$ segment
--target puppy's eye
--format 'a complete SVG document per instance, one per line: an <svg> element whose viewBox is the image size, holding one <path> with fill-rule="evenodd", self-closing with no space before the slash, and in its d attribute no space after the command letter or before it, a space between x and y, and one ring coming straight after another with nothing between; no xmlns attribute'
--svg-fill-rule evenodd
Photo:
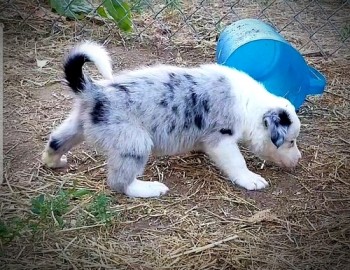
<svg viewBox="0 0 350 270"><path fill-rule="evenodd" d="M293 141L290 141L290 147L293 147L295 143L295 140L291 140Z"/></svg>

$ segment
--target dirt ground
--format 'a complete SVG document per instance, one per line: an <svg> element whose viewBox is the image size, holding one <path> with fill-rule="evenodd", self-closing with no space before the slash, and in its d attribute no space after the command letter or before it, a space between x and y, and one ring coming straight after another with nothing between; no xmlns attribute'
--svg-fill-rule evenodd
<svg viewBox="0 0 350 270"><path fill-rule="evenodd" d="M265 177L271 186L263 191L246 191L232 185L202 153L195 153L171 157L151 158L142 179L163 181L170 189L169 194L158 199L132 199L111 192L105 184L105 158L91 146L83 144L68 154L69 165L67 169L51 170L43 167L40 160L42 150L53 127L57 126L68 114L72 103L72 95L61 83L62 73L61 66L63 57L76 40L64 29L58 34L49 31L38 22L18 23L23 18L14 16L12 20L5 21L4 56L4 127L5 181L0 189L0 269L232 269L350 269L350 119L350 69L350 51L344 49L342 57L308 57L307 61L326 75L328 82L326 91L322 97L312 97L303 106L299 114L302 125L299 143L303 156L299 166L294 171L287 171L270 164L265 164L244 150L249 168ZM213 54L195 47L188 47L176 50L150 44L125 41L115 34L108 41L107 47L113 59L115 69L132 68L161 62L173 64L189 65L214 61ZM89 190L88 194L82 197L68 199L68 211L58 215L52 203L48 215L44 217L33 214L33 200L42 194L51 199L58 198L61 192L73 189ZM111 202L106 211L111 218L107 221L100 218L88 207L94 200L96 194L104 194ZM102 41L102 35L97 31L83 35ZM60 226L58 217L62 218L64 226Z"/></svg>

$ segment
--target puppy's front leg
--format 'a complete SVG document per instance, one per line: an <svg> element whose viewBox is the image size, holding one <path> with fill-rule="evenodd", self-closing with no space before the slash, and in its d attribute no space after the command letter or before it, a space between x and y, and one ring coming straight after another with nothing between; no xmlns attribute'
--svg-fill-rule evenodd
<svg viewBox="0 0 350 270"><path fill-rule="evenodd" d="M209 156L217 165L220 169L226 173L232 182L248 190L256 190L264 188L268 186L268 182L264 178L259 175L252 172L247 168L246 163L239 149L237 143L233 139L229 138L225 138L217 144L213 146L206 145L204 150Z"/></svg>

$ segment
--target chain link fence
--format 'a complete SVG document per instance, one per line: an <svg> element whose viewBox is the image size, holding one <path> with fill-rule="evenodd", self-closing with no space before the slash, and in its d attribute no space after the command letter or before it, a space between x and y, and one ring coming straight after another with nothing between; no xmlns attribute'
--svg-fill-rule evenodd
<svg viewBox="0 0 350 270"><path fill-rule="evenodd" d="M327 57L337 55L349 55L350 33L350 0L211 0L131 0L127 1L115 0L76 0L26 1L5 1L0 5L1 13L1 19L8 25L16 24L20 26L26 24L31 25L36 29L32 22L41 22L50 28L51 34L64 34L67 28L74 29L73 37L78 40L82 33L97 31L100 37L106 40L117 33L122 37L153 44L159 47L186 47L207 46L214 48L220 31L227 25L237 20L245 18L258 18L272 25L290 42L305 55ZM102 9L112 3L117 4L117 17L106 15ZM128 19L132 25L132 31L126 35L121 29ZM64 7L60 11L55 6L59 2Z"/></svg>

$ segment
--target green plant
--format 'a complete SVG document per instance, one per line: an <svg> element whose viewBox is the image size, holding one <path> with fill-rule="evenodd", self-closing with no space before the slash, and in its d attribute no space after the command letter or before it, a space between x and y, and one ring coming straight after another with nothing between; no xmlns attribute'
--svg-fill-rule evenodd
<svg viewBox="0 0 350 270"><path fill-rule="evenodd" d="M102 0L101 4L96 11L98 15L104 18L110 19L114 21L121 29L127 32L131 31L132 27L131 14L129 5L126 1L118 0ZM94 7L86 0L50 0L50 5L53 10L59 14L66 17L73 19L81 19L85 17L85 15L92 13L94 11Z"/></svg>
<svg viewBox="0 0 350 270"><path fill-rule="evenodd" d="M97 9L97 13L102 17L114 20L118 26L118 27L127 32L131 31L132 29L131 13L129 4L124 1L112 0L104 0L102 5Z"/></svg>
<svg viewBox="0 0 350 270"><path fill-rule="evenodd" d="M85 0L50 0L50 5L53 10L59 14L72 19L81 19L85 16L83 15L89 13L93 10L93 6L88 2Z"/></svg>
<svg viewBox="0 0 350 270"><path fill-rule="evenodd" d="M97 222L102 223L107 223L111 222L115 214L110 208L111 200L107 195L100 193L94 199L90 205L87 210L94 216Z"/></svg>
<svg viewBox="0 0 350 270"><path fill-rule="evenodd" d="M59 224L60 227L63 227L64 224L62 216L65 212L66 213L69 206L68 201L69 200L67 195L64 191L60 191L57 197L47 198L42 194L36 198L32 200L32 206L31 211L39 217L40 221L46 223L47 221L52 219Z"/></svg>
<svg viewBox="0 0 350 270"><path fill-rule="evenodd" d="M86 189L78 189L74 188L59 191L56 196L49 197L42 194L31 200L31 209L32 215L28 215L20 218L14 218L7 220L0 220L0 239L1 243L5 244L12 241L15 237L19 236L24 232L30 232L34 235L46 228L51 226L52 224L57 225L61 228L65 225L63 217L70 209L71 200L76 200L86 195L92 193ZM103 217L102 212L99 216ZM95 209L103 209L98 207Z"/></svg>
<svg viewBox="0 0 350 270"><path fill-rule="evenodd" d="M80 189L78 190L74 189L70 189L65 191L61 190L58 192L57 196L51 198L47 198L44 194L39 195L38 197L32 200L32 205L31 210L33 214L37 215L42 223L46 223L50 221L55 221L53 222L61 227L65 226L64 225L64 221L62 216L69 211L70 199L76 199L81 197L90 193L87 189Z"/></svg>
<svg viewBox="0 0 350 270"><path fill-rule="evenodd" d="M127 1L121 0L101 0L96 10L87 0L49 0L50 5L52 10L65 17L79 20L84 18L88 14L98 15L103 18L114 21L117 24L119 28L126 32L132 31L132 12L140 13L142 11L147 7L151 7L152 5L151 0L131 0ZM182 2L181 0L164 0L167 9L180 9Z"/></svg>
<svg viewBox="0 0 350 270"><path fill-rule="evenodd" d="M18 237L26 225L26 222L19 218L15 218L7 222L0 221L0 240L5 243L12 241L17 235Z"/></svg>

